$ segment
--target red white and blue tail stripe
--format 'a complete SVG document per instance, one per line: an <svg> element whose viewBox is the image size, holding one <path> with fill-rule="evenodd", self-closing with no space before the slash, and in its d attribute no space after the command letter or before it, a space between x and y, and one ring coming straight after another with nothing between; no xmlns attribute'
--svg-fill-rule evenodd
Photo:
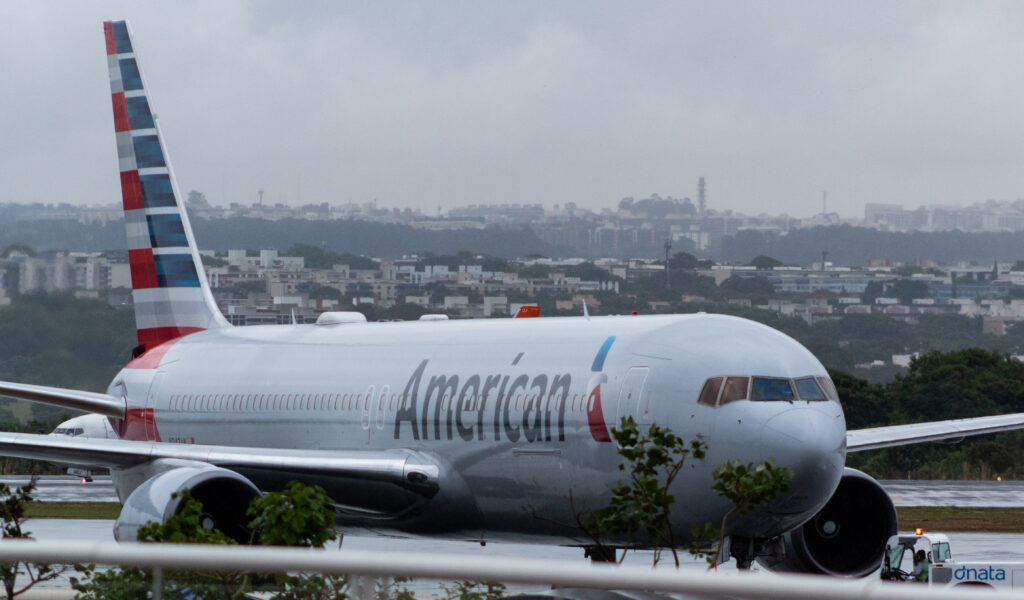
<svg viewBox="0 0 1024 600"><path fill-rule="evenodd" d="M104 25L123 202L126 225L138 340L143 351L175 338L202 330L229 326L217 307L210 292L191 230L142 78L127 22L123 21L107 21Z"/></svg>

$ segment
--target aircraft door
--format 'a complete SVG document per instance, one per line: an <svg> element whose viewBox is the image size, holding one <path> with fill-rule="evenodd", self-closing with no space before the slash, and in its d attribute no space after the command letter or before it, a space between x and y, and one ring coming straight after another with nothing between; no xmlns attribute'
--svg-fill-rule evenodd
<svg viewBox="0 0 1024 600"><path fill-rule="evenodd" d="M385 422L385 414L388 407L388 401L390 390L390 386L385 384L382 388L379 396L377 400L376 411L376 426L377 430L383 430Z"/></svg>
<svg viewBox="0 0 1024 600"><path fill-rule="evenodd" d="M375 385L370 385L367 390L365 397L362 404L362 428L367 431L370 429L371 417L371 409L374 399Z"/></svg>
<svg viewBox="0 0 1024 600"><path fill-rule="evenodd" d="M624 378L618 401L618 411L615 425L616 427L621 419L628 416L632 416L638 424L650 424L650 392L647 388L648 367L631 367Z"/></svg>
<svg viewBox="0 0 1024 600"><path fill-rule="evenodd" d="M155 412L159 404L159 393L166 373L161 371L154 376L147 395L146 407L143 413L143 420L146 439L149 441L159 441L159 436L155 421Z"/></svg>

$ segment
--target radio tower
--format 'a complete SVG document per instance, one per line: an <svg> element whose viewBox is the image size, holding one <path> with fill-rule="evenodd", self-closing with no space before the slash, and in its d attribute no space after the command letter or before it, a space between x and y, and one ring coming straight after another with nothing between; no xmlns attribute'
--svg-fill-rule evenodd
<svg viewBox="0 0 1024 600"><path fill-rule="evenodd" d="M697 191L699 215L703 216L706 209L706 185L704 177L702 176L698 179Z"/></svg>

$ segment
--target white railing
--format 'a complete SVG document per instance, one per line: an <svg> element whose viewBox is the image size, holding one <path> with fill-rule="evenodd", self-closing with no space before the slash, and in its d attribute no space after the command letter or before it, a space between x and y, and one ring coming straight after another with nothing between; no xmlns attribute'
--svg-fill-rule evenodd
<svg viewBox="0 0 1024 600"><path fill-rule="evenodd" d="M945 589L914 583L886 583L874 578L852 580L819 576L740 574L731 569L709 574L699 565L678 570L665 565L656 569L641 566L593 564L578 561L526 559L429 553L346 551L246 546L227 546L98 542L2 540L0 544L0 562L26 561L40 563L89 564L185 570L228 570L270 572L300 571L380 577L397 576L431 579L484 581L550 585L558 587L653 591L742 598L859 600L864 599L930 600L937 598L970 600L978 597L978 588ZM1024 599L1024 591L999 595Z"/></svg>

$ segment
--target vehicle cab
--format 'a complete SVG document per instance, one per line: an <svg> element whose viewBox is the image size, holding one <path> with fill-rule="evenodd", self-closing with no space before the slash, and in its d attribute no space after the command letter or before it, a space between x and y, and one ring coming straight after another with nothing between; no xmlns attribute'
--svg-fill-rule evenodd
<svg viewBox="0 0 1024 600"><path fill-rule="evenodd" d="M883 580L896 581L913 581L930 584L935 577L935 569L944 569L948 563L952 562L949 539L945 534L937 533L924 534L919 528L912 534L898 534L891 537L887 542L880 575ZM923 561L915 561L915 556L921 557L923 552Z"/></svg>

